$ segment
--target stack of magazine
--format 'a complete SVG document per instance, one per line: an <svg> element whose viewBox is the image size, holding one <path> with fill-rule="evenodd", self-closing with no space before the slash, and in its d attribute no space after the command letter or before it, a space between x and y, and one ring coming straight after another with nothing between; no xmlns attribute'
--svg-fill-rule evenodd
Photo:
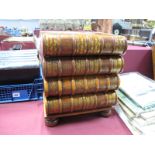
<svg viewBox="0 0 155 155"><path fill-rule="evenodd" d="M120 78L121 82L119 90L117 91L118 99L118 103L116 107L115 108L117 112L122 119L134 135L135 134L155 134L155 81L152 80L136 72L132 72L130 73L125 73L120 75Z"/></svg>

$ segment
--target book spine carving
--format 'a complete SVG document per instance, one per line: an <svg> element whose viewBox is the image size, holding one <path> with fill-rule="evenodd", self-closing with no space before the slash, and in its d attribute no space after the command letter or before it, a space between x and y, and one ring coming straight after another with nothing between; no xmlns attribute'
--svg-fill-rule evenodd
<svg viewBox="0 0 155 155"><path fill-rule="evenodd" d="M55 79L44 80L44 90L46 97L53 96L73 95L78 94L84 94L91 93L96 92L94 93L103 92L107 92L111 90L115 90L118 88L119 84L119 79L118 75L110 75L112 76L106 75L102 75L104 76L95 76L77 77L71 77Z"/></svg>
<svg viewBox="0 0 155 155"><path fill-rule="evenodd" d="M106 107L110 107L116 104L117 100L117 97L115 92L111 92L113 93L102 94L86 95L74 96L70 96L59 98L44 98L44 101L46 113L52 115L56 114L69 113L76 112L80 111L80 112L89 110L102 108Z"/></svg>
<svg viewBox="0 0 155 155"><path fill-rule="evenodd" d="M50 60L44 59L43 68L45 78L54 77L68 76L83 75L103 74L108 73L106 74L113 73L118 73L122 70L124 62L122 57L109 58L105 58L105 57L103 58L81 58L63 59L56 59Z"/></svg>
<svg viewBox="0 0 155 155"><path fill-rule="evenodd" d="M67 56L86 55L102 55L107 54L120 55L124 53L126 51L127 47L127 42L125 38L126 37L120 36L108 35L100 33L75 33L71 32L65 33L58 33L54 32L56 33L44 33L43 36L43 53L45 57L48 56Z"/></svg>

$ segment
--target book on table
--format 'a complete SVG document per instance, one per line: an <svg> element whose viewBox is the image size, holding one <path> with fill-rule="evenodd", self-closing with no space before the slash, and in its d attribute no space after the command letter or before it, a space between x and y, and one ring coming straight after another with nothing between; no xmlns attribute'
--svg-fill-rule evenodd
<svg viewBox="0 0 155 155"><path fill-rule="evenodd" d="M122 92L127 95L130 99L134 101L135 104L145 110L151 108L155 107L155 81L152 80L144 76L137 72L132 72L130 73L125 73L120 75L120 87L119 87Z"/></svg>
<svg viewBox="0 0 155 155"><path fill-rule="evenodd" d="M152 80L136 72L132 72L130 73L125 73L121 75L120 76L120 87L118 91L117 90L118 100L118 104L115 109L121 118L128 127L133 134L153 134L155 131L155 98L153 94L155 94L155 82Z"/></svg>
<svg viewBox="0 0 155 155"><path fill-rule="evenodd" d="M122 91L118 90L117 91L118 98L120 103L124 105L129 109L138 117L140 116L145 119L148 119L155 116L155 107L147 109L144 109L139 106L132 100L126 95L122 92Z"/></svg>

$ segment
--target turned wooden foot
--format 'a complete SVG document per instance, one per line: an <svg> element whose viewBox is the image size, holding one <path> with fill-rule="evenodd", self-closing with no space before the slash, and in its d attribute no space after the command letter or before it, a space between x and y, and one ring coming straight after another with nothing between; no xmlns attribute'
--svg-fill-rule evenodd
<svg viewBox="0 0 155 155"><path fill-rule="evenodd" d="M105 110L99 113L101 115L99 116L105 117L109 117L111 115L112 111L110 108L109 110Z"/></svg>
<svg viewBox="0 0 155 155"><path fill-rule="evenodd" d="M46 126L51 127L53 127L57 125L59 121L59 119L57 118L53 119L45 119L45 122Z"/></svg>

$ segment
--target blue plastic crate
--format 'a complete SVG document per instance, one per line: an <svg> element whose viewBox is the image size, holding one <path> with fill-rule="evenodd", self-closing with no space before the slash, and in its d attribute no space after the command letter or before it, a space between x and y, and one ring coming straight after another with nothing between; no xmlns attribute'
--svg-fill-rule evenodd
<svg viewBox="0 0 155 155"><path fill-rule="evenodd" d="M23 101L35 100L39 100L43 98L43 81L42 77L35 79L33 83L23 84L6 85L0 86L0 103L14 102Z"/></svg>

